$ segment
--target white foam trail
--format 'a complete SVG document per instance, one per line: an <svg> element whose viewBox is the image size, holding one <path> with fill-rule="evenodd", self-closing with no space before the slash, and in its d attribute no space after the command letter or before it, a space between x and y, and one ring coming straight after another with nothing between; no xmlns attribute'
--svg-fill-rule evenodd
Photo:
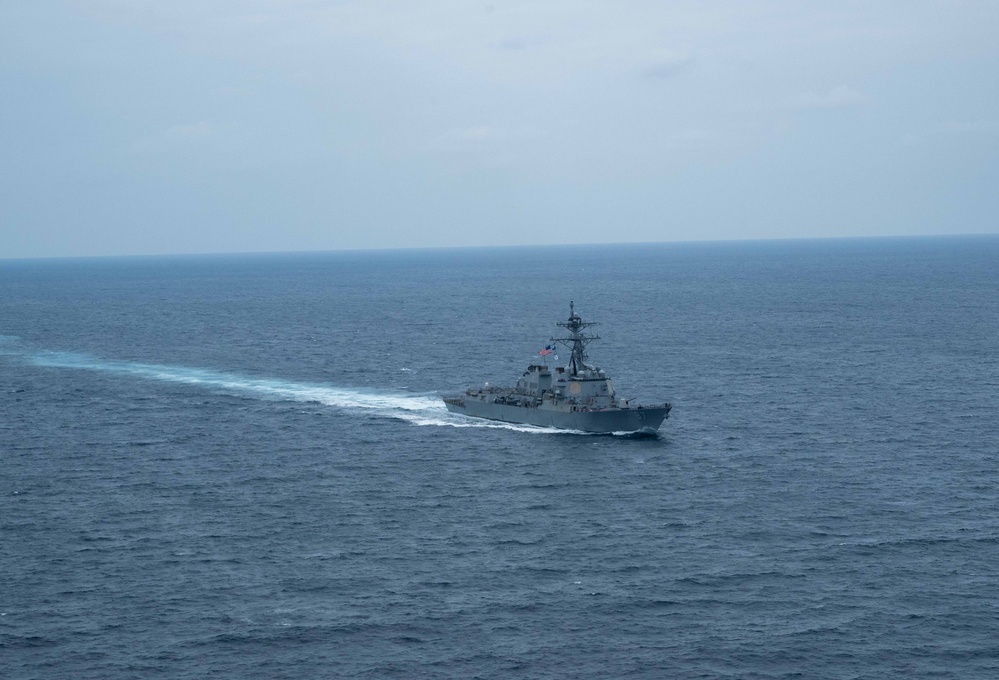
<svg viewBox="0 0 999 680"><path fill-rule="evenodd" d="M474 419L448 412L440 398L434 394L412 394L339 388L317 383L301 383L275 379L250 378L207 369L128 362L105 361L80 353L48 351L22 354L31 364L47 367L99 371L129 375L145 379L199 386L234 394L258 396L275 400L323 404L340 410L363 410L377 416L399 419L418 426L430 426L501 429L540 434L552 433L567 434L565 430Z"/></svg>

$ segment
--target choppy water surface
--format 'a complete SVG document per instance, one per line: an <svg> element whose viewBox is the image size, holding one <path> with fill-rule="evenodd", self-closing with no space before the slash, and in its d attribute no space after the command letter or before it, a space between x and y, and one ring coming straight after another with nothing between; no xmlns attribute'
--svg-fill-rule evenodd
<svg viewBox="0 0 999 680"><path fill-rule="evenodd" d="M999 670L999 237L752 243L224 257L0 262L0 676L15 678L479 677L994 678ZM464 419L446 412L437 394L484 382L512 382L556 330L571 300L602 337L590 350L623 395L675 404L658 438L586 435Z"/></svg>

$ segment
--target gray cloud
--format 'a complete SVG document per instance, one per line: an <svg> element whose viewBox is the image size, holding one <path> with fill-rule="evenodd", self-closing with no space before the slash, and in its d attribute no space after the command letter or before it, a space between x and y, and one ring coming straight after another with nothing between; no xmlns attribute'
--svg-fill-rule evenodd
<svg viewBox="0 0 999 680"><path fill-rule="evenodd" d="M960 201L935 179L945 174L953 187L999 185L994 111L999 110L999 3L971 0L957 4L913 0L903 9L883 3L762 2L513 0L488 7L455 0L278 1L39 0L0 4L0 187L0 256L44 255L520 243L571 230L580 241L727 238L947 231L992 224L999 202L990 191L971 192Z"/></svg>
<svg viewBox="0 0 999 680"><path fill-rule="evenodd" d="M648 60L641 70L642 74L649 78L656 79L669 78L677 75L689 69L693 63L693 57L686 53L663 50L653 50Z"/></svg>
<svg viewBox="0 0 999 680"><path fill-rule="evenodd" d="M858 91L844 85L840 85L825 91L809 91L787 99L784 104L790 108L801 109L828 109L843 108L862 105L868 102L868 98Z"/></svg>

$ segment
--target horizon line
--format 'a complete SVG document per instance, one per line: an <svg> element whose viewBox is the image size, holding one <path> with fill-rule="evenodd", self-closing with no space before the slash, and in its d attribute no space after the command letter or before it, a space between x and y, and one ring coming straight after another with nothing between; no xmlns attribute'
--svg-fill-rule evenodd
<svg viewBox="0 0 999 680"><path fill-rule="evenodd" d="M30 256L0 257L0 263L11 262L65 260L183 258L216 257L237 257L261 255L284 255L415 252L518 249L524 248L592 247L745 243L816 241L885 240L986 237L999 237L999 232L970 232L958 234L917 234L779 237L650 241L596 242L470 245L336 248L303 250L264 250L152 253Z"/></svg>

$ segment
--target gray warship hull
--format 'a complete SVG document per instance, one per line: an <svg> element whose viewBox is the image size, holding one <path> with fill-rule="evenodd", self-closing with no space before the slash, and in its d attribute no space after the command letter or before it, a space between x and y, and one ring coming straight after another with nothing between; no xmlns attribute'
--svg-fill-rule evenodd
<svg viewBox="0 0 999 680"><path fill-rule="evenodd" d="M474 417L503 422L597 433L630 432L656 432L670 411L670 405L612 409L597 411L569 411L486 402L462 395L445 397L444 401L448 411Z"/></svg>

